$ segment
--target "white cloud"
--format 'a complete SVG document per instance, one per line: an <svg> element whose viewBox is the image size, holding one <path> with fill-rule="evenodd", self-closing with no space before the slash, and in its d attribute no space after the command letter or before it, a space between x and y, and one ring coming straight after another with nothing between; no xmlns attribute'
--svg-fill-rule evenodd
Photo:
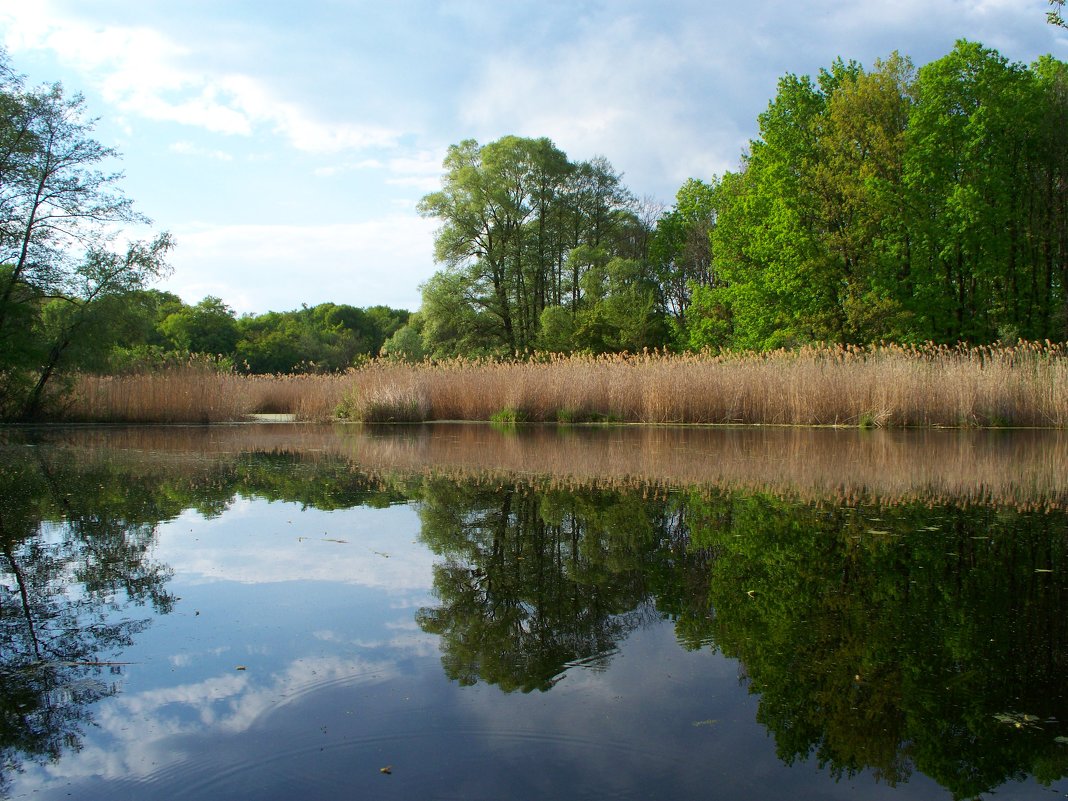
<svg viewBox="0 0 1068 801"><path fill-rule="evenodd" d="M143 27L97 26L55 15L45 0L32 4L20 4L0 14L6 29L6 44L10 51L51 50L63 61L78 69L97 85L104 99L126 114L157 121L169 121L222 134L248 136L263 127L287 139L294 148L311 153L327 154L372 147L394 147L400 133L379 125L321 119L298 104L277 96L264 82L248 74L232 73L213 74L195 66L197 54L158 31Z"/></svg>
<svg viewBox="0 0 1068 801"><path fill-rule="evenodd" d="M420 529L417 513L407 505L378 509L359 508L326 512L293 506L288 515L261 503L238 499L220 517L205 520L187 513L162 529L155 555L188 581L202 583L220 581L259 584L298 580L342 582L401 594L402 599L428 590L432 585L432 555L410 537ZM257 531L255 547L234 547L249 530Z"/></svg>
<svg viewBox="0 0 1068 801"><path fill-rule="evenodd" d="M233 156L225 151L219 150L211 150L199 147L188 141L179 141L172 144L169 148L170 151L177 154L198 157L203 157L215 160L228 162L233 160Z"/></svg>
<svg viewBox="0 0 1068 801"><path fill-rule="evenodd" d="M255 683L246 672L220 675L197 682L120 695L102 705L96 719L96 729L102 734L89 740L81 751L65 755L63 760L47 769L48 774L65 782L81 779L128 781L150 779L183 762L188 756L183 749L174 747L174 737L245 733L266 715L326 686L347 683L378 684L398 675L398 668L392 660L330 657L296 659L284 670ZM35 784L35 777L31 777L27 789Z"/></svg>
<svg viewBox="0 0 1068 801"><path fill-rule="evenodd" d="M532 136L548 135L575 160L605 154L616 168L626 171L625 182L639 193L664 185L676 186L691 175L706 177L734 165L735 155L729 161L717 158L713 132L694 127L687 117L696 111L685 97L692 92L690 41L643 29L635 20L623 18L595 30L590 26L577 41L562 43L554 53L514 50L491 59L483 68L477 84L462 103L462 119L487 139L510 133Z"/></svg>
<svg viewBox="0 0 1068 801"><path fill-rule="evenodd" d="M394 214L361 222L315 225L257 225L193 224L174 229L177 247L171 259L175 274L160 286L180 294L186 302L196 302L209 293L224 298L238 313L286 310L328 301L363 306L379 303L413 309L419 304L418 285L432 275L433 234L437 223L411 214ZM290 298L283 310L273 300L279 297Z"/></svg>
<svg viewBox="0 0 1068 801"><path fill-rule="evenodd" d="M364 159L356 161L344 162L318 168L313 172L320 177L330 177L349 172L366 170L383 171L389 176L384 179L385 185L411 188L426 193L439 189L443 168L444 152L421 150L406 156L400 156L384 160L378 159Z"/></svg>

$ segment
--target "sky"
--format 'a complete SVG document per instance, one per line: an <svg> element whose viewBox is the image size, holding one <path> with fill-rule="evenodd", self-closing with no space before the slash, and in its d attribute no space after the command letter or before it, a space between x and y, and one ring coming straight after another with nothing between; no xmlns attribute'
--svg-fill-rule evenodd
<svg viewBox="0 0 1068 801"><path fill-rule="evenodd" d="M449 145L471 137L483 144L509 134L551 138L574 162L604 155L636 196L669 205L687 177L707 179L736 167L782 74L814 74L840 56L868 65L896 50L921 65L946 54L960 37L978 41L1024 64L1046 53L1068 60L1068 32L1045 23L1046 0L750 0L746 4L721 0L309 0L300 4L286 0L0 0L0 42L29 84L61 82L68 93L81 92L97 121L96 138L122 153L123 188L139 210L175 237L171 276L157 285L194 304L209 294L221 298L239 314L289 310L325 302L418 309L421 284L434 273L433 240L439 221L419 217L417 202L440 185L441 163Z"/></svg>

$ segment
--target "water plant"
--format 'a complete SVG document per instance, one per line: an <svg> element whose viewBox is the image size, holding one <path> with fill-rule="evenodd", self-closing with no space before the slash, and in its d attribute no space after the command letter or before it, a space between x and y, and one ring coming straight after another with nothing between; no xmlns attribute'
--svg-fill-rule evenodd
<svg viewBox="0 0 1068 801"><path fill-rule="evenodd" d="M499 420L505 422L617 422L667 424L755 424L896 427L963 426L1068 427L1068 348L1062 344L1044 342L986 346L898 345L812 347L764 352L545 356L504 360L458 359L417 364L379 360L336 374L252 376L190 364L136 375L78 377L67 413L68 419L91 421L166 422L237 419L256 411L290 412L305 420L337 419L403 422L429 420Z"/></svg>

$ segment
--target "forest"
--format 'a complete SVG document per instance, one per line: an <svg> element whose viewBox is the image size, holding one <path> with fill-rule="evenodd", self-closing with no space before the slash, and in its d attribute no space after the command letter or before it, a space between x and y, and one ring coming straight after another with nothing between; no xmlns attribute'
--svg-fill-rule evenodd
<svg viewBox="0 0 1068 801"><path fill-rule="evenodd" d="M948 55L919 68L897 53L869 68L839 59L815 77L784 75L737 170L708 180L690 179L680 188L674 206L662 212L636 199L605 160L573 164L549 141L506 137L482 147L470 140L450 148L442 190L424 197L421 212L440 221L435 256L445 267L423 287L423 308L412 322L432 356L537 350L612 352L647 348L764 350L818 343L942 343L1064 339L1068 330L1068 76L1065 63L1048 56L1026 67L974 42L960 41Z"/></svg>
<svg viewBox="0 0 1068 801"><path fill-rule="evenodd" d="M148 223L122 192L119 174L102 171L119 154L93 139L93 123L80 96L67 96L59 84L28 89L4 57L0 62L0 410L4 418L38 416L66 376L150 371L197 357L223 370L250 373L332 373L381 357L418 362L427 359L522 357L536 353L757 352L814 345L1005 343L1068 339L1068 65L1048 55L1029 65L1012 62L994 50L963 39L945 56L918 68L897 52L867 68L840 58L814 76L784 75L735 171L685 181L670 208L632 193L607 157L574 162L548 138L503 137L485 144L469 139L448 148L440 189L423 196L417 210L438 223L433 255L440 268L423 285L419 311L331 303L240 317L219 297L192 304L150 285L168 273L167 255L175 243L167 232L121 244L114 232Z"/></svg>

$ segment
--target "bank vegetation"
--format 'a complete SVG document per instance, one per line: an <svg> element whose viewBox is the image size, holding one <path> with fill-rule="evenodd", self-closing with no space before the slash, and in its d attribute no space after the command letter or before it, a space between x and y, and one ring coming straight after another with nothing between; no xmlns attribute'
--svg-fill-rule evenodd
<svg viewBox="0 0 1068 801"><path fill-rule="evenodd" d="M80 375L74 382L61 419L82 422L176 422L199 423L242 420L255 413L291 414L300 420L408 423L441 420L495 421L504 424L545 423L744 424L885 427L1066 427L1068 420L1068 348L1053 342L970 347L882 345L815 347L770 352L543 356L505 361L460 359L415 364L381 359L338 374L246 375L194 361L153 372L118 376Z"/></svg>

